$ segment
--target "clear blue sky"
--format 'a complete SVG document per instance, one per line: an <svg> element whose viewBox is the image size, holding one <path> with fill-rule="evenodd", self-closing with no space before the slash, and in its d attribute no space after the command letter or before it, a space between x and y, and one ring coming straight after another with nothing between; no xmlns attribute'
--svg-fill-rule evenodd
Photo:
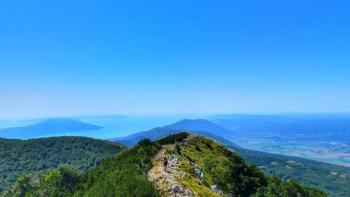
<svg viewBox="0 0 350 197"><path fill-rule="evenodd" d="M350 3L346 0L331 1L311 0L240 1L224 0L217 1L201 0L196 1L184 0L169 1L101 0L90 1L84 0L37 1L32 0L2 0L0 7L0 117L60 116L65 115L122 113L151 114L178 113L204 113L307 112L350 112Z"/></svg>

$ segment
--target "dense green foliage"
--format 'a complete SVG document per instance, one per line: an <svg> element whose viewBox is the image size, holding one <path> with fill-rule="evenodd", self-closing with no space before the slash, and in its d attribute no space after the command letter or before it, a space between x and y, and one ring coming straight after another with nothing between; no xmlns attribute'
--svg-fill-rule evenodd
<svg viewBox="0 0 350 197"><path fill-rule="evenodd" d="M147 180L147 174L152 166L152 159L161 148L158 144L150 142L149 140L141 140L137 146L131 149L123 151L115 157L107 159L98 166L82 176L81 188L78 192L79 196L81 195L94 197L97 196L118 196L122 197L133 196L140 196L148 197L157 196L157 192L154 188L153 184Z"/></svg>
<svg viewBox="0 0 350 197"><path fill-rule="evenodd" d="M189 134L185 132L182 132L178 133L174 135L170 135L164 138L158 140L158 143L162 145L170 144L174 144L175 142L182 141L188 137L189 135Z"/></svg>
<svg viewBox="0 0 350 197"><path fill-rule="evenodd" d="M26 175L19 178L14 187L10 188L4 192L3 197L41 196L51 196L55 197L64 196L71 196L78 186L79 182L79 176L77 172L69 168L65 167L60 167L62 168L52 170L46 173L40 174L36 177L30 175Z"/></svg>
<svg viewBox="0 0 350 197"><path fill-rule="evenodd" d="M350 175L350 168L329 164L300 158L266 153L242 149L234 147L235 149L244 160L249 163L257 165L261 169L268 174L273 175L283 180L296 179L302 183L306 185L326 191L330 196L342 197L350 195L350 178L341 175Z"/></svg>
<svg viewBox="0 0 350 197"><path fill-rule="evenodd" d="M48 138L28 140L14 140L0 139L0 193L7 187L15 182L20 175L30 173L34 175L38 174L39 172L65 165L71 166L81 172L86 171L92 167L97 165L103 158L113 155L120 151L123 147L122 145L105 141L81 137L57 137L53 138Z"/></svg>
<svg viewBox="0 0 350 197"><path fill-rule="evenodd" d="M135 196L146 197L159 196L152 183L147 180L147 173L152 165L152 159L156 153L160 150L161 146L148 140L142 140L138 145L131 149L125 150L121 152L116 156L105 159L96 167L84 174L80 175L69 169L65 168L61 168L57 170L53 170L42 174L37 177L29 176L25 176L18 180L16 184L11 189L6 192L5 197L20 196L40 196L50 196L54 197L59 196L89 196L93 197L100 196L115 196L122 197Z"/></svg>
<svg viewBox="0 0 350 197"><path fill-rule="evenodd" d="M276 177L268 177L268 182L267 186L263 189L258 191L255 195L255 196L264 197L313 197L322 197L327 195L323 192L319 190L312 188L306 187L300 184L294 179L287 181L282 181L280 180Z"/></svg>

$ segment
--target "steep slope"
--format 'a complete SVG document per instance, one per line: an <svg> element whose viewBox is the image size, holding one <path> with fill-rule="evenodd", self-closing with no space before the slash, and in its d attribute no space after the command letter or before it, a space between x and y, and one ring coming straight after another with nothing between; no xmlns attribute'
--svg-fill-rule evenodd
<svg viewBox="0 0 350 197"><path fill-rule="evenodd" d="M75 168L81 172L85 171L96 165L104 158L115 154L124 148L122 145L116 143L88 138L80 137L55 137L53 138L47 138L27 140L16 140L0 139L0 192L10 185L14 183L18 176L25 173L37 174L39 172L65 165L69 165Z"/></svg>
<svg viewBox="0 0 350 197"><path fill-rule="evenodd" d="M350 172L350 168L304 159L295 157L266 153L257 151L247 150L239 147L235 144L224 138L215 135L205 131L201 131L199 132L192 132L214 139L228 147L237 151L237 153L249 163L257 166L265 172L269 174L274 175L281 179L286 180L293 178L296 179L306 185L324 190L325 191L332 196L340 196L338 197L346 196L350 191ZM174 134L180 132L177 130L173 130L166 128L157 128L149 131L137 133L127 137L117 139L117 141L131 147L140 140L145 138L153 140L157 140L168 135Z"/></svg>
<svg viewBox="0 0 350 197"><path fill-rule="evenodd" d="M71 119L63 118L56 118L54 119L49 119L32 125L21 127L16 127L10 128L0 129L0 137L9 138L13 138L24 139L37 137L58 134L68 132L74 132L87 131L101 129L102 127L86 123Z"/></svg>
<svg viewBox="0 0 350 197"><path fill-rule="evenodd" d="M102 163L85 174L79 175L70 169L62 168L42 174L38 177L27 176L19 180L4 196L40 196L44 194L48 196L136 196L168 196L172 197L193 196L217 197L222 196L252 196L287 197L291 196L316 197L326 196L324 192L301 185L295 181L283 182L274 177L267 176L254 166L247 165L235 152L205 137L180 133L152 142L148 140L142 140L133 148L123 151L114 157L106 159Z"/></svg>

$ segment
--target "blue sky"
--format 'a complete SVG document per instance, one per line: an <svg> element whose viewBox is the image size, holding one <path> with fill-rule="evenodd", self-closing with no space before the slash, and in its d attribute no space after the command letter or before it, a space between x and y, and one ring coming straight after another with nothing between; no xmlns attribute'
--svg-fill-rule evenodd
<svg viewBox="0 0 350 197"><path fill-rule="evenodd" d="M293 112L350 112L350 63L349 59L350 45L350 25L349 2L344 0L334 1L305 0L281 1L254 1L250 0L240 1L225 0L219 1L191 1L187 0L167 1L126 1L102 0L90 1L71 0L49 1L4 0L0 4L0 110L0 117L19 117L58 116L88 114L117 114L220 113L270 113Z"/></svg>

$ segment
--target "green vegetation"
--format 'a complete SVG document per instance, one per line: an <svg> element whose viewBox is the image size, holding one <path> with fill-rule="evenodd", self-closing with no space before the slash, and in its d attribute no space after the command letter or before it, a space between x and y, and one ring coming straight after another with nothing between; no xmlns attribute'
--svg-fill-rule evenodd
<svg viewBox="0 0 350 197"><path fill-rule="evenodd" d="M53 138L48 138L28 140L14 140L0 139L0 193L6 188L15 182L20 175L31 173L30 174L36 175L40 172L66 165L68 165L78 170L79 173L86 171L92 167L97 165L102 159L115 154L124 148L122 145L105 141L81 137L57 137Z"/></svg>
<svg viewBox="0 0 350 197"><path fill-rule="evenodd" d="M248 165L236 154L231 151L207 138L197 136L187 142L187 146L181 146L181 153L186 156L187 159L182 159L180 168L194 175L183 180L183 184L194 190L199 187L217 185L221 190L234 196L280 196L287 197L298 196L309 197L326 196L326 194L318 190L301 185L295 180L286 181L284 182L275 177L271 177L267 176L261 171L253 165ZM198 175L190 163L196 163L204 173L201 183L191 178Z"/></svg>
<svg viewBox="0 0 350 197"><path fill-rule="evenodd" d="M121 152L116 156L105 159L96 167L81 175L67 168L61 168L57 170L53 170L46 173L41 174L37 177L29 176L25 176L18 180L14 186L5 193L4 197L39 196L50 196L54 197L59 196L89 196L93 197L100 196L111 196L130 197L134 196L141 197L147 197L158 196L158 194L152 183L147 180L147 173L152 165L152 159L156 153L160 150L161 146L148 140L141 140L138 145L131 149L125 150Z"/></svg>
<svg viewBox="0 0 350 197"><path fill-rule="evenodd" d="M72 169L67 167L63 167L56 169L37 175L30 175L22 176L16 183L16 184L4 193L3 197L28 197L37 196L60 197L102 196L133 197L146 197L159 196L159 192L155 187L154 183L150 182L147 176L152 166L153 159L160 150L164 151L167 148L172 147L172 154L179 158L178 174L183 176L175 177L182 186L188 188L197 196L220 196L220 191L222 191L230 196L239 197L251 196L258 197L323 197L327 195L321 191L301 185L296 180L282 181L275 177L266 176L264 173L254 166L248 165L235 153L207 138L199 136L188 135L187 133L180 133L155 142L148 140L142 140L133 148L124 150L112 157L105 159L98 165L85 173L81 174ZM219 192L211 189L212 185L217 185Z"/></svg>
<svg viewBox="0 0 350 197"><path fill-rule="evenodd" d="M75 194L79 196L89 196L93 197L100 196L117 196L126 197L130 196L148 197L157 196L157 192L152 183L147 180L147 174L152 166L152 159L159 150L160 150L161 146L148 140L141 140L138 145L131 149L123 151L115 157L107 159L98 166L82 176L79 190Z"/></svg>
<svg viewBox="0 0 350 197"><path fill-rule="evenodd" d="M327 196L325 193L319 190L301 185L294 179L292 179L288 181L284 181L284 182L280 180L276 177L268 177L268 183L267 187L256 194L256 196L267 197L318 197Z"/></svg>
<svg viewBox="0 0 350 197"><path fill-rule="evenodd" d="M339 197L348 196L350 193L350 168L330 164L304 159L295 157L285 156L254 151L247 150L234 147L237 151L240 156L248 163L257 165L261 169L268 174L275 176L283 180L295 179L304 184L316 188L321 189L328 193L331 196Z"/></svg>
<svg viewBox="0 0 350 197"><path fill-rule="evenodd" d="M176 142L182 141L188 137L189 135L189 134L185 132L180 132L182 133L178 133L174 135L170 135L164 138L158 140L157 142L162 145L170 144L174 144Z"/></svg>
<svg viewBox="0 0 350 197"><path fill-rule="evenodd" d="M192 132L190 133L195 133L214 139L222 144L235 150L247 163L256 165L260 169L267 173L267 174L275 176L282 180L296 179L301 183L310 187L321 189L331 196L338 197L348 196L350 193L350 168L337 165L331 164L300 158L275 154L266 153L258 151L254 151L241 148L235 144L221 136L220 132L204 132L210 130L200 126L203 124L196 124L199 122L194 120L194 124L189 128L195 128L195 125L199 125L198 129L202 128L204 131L200 131ZM165 128L158 128L148 131L134 134L119 140L126 145L132 145L141 139L146 138L156 140L164 136L181 132L178 130L172 130L170 125ZM209 128L215 129L215 125L214 125Z"/></svg>
<svg viewBox="0 0 350 197"><path fill-rule="evenodd" d="M62 168L52 170L46 173L40 174L36 177L30 175L26 175L19 178L14 187L5 191L2 197L8 197L41 196L46 196L46 195L54 197L65 196L71 196L73 192L77 189L79 181L79 176L77 172L69 168L65 167L60 167Z"/></svg>

